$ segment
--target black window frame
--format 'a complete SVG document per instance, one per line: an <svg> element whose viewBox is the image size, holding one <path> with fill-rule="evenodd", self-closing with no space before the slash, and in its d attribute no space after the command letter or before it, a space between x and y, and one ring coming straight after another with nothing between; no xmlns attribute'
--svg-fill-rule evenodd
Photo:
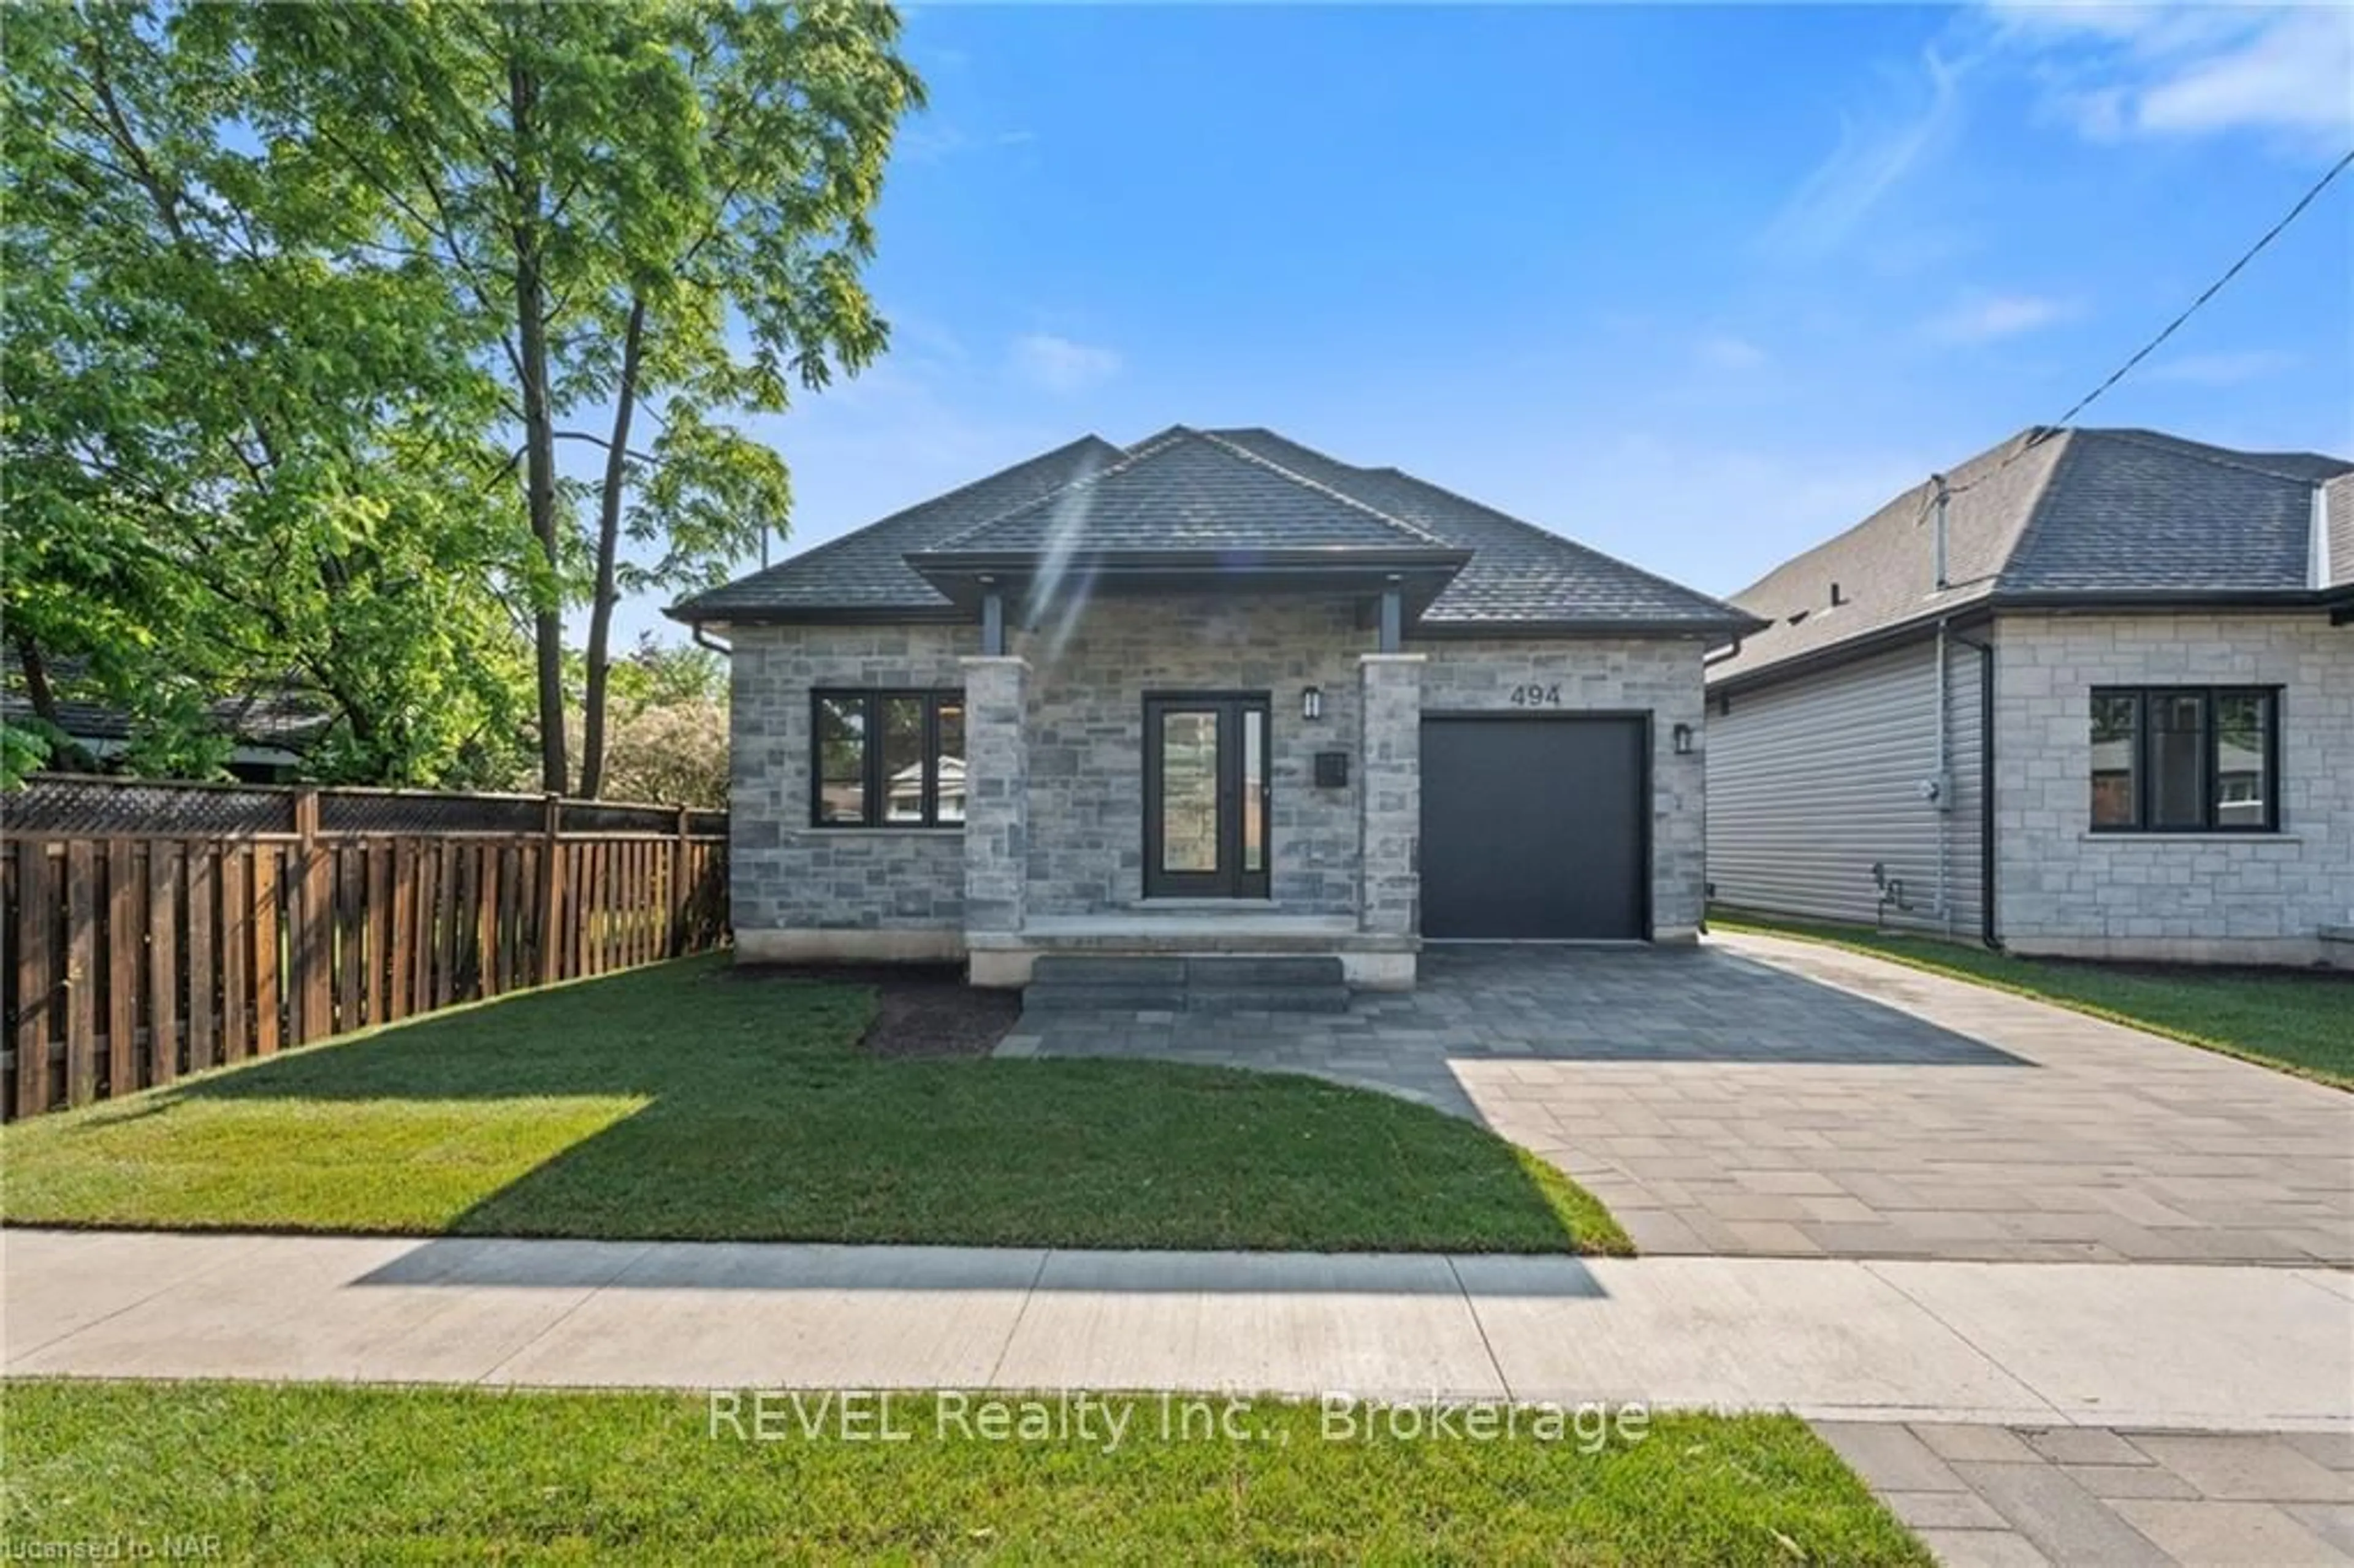
<svg viewBox="0 0 2354 1568"><path fill-rule="evenodd" d="M809 821L813 829L851 832L928 829L962 830L963 819L939 819L941 708L966 709L962 688L900 687L828 687L811 689L810 711ZM893 701L915 701L922 703L922 782L920 821L889 821L884 815L888 801L882 740L884 705ZM828 704L858 704L863 711L861 772L862 814L858 821L828 821L824 809L823 710Z"/></svg>
<svg viewBox="0 0 2354 1568"><path fill-rule="evenodd" d="M2089 827L2094 833L2127 835L2208 834L2275 834L2281 832L2281 687L2277 685L2168 685L2138 686L2105 685L2090 688L2094 705L2106 699L2129 700L2133 705L2133 821L2127 824L2089 821L2091 769L2087 770ZM2199 701L2203 743L2200 762L2200 821L2196 824L2152 825L2152 794L2156 774L2156 733L2150 718L2154 703L2192 699ZM2220 756L2221 736L2216 722L2219 701L2235 698L2257 698L2264 706L2263 820L2256 823L2234 823L2220 821Z"/></svg>

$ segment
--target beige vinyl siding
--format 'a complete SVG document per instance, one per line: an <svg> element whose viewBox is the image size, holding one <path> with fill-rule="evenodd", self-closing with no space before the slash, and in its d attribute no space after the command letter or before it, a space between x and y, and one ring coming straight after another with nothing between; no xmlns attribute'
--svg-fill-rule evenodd
<svg viewBox="0 0 2354 1568"><path fill-rule="evenodd" d="M1951 810L1940 811L1921 798L1919 786L1936 768L1935 642L1927 639L1849 664L1730 695L1728 712L1712 695L1706 736L1708 875L1718 903L1766 911L1932 930L1976 939L1981 929L1981 653L1949 638L1946 662ZM1903 883L1905 909L1882 906L1871 870L1876 862ZM1941 833L1946 913L1938 909Z"/></svg>

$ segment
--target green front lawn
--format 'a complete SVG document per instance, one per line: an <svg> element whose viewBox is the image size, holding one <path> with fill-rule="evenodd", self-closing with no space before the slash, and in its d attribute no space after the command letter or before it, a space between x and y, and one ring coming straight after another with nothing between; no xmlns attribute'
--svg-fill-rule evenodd
<svg viewBox="0 0 2354 1568"><path fill-rule="evenodd" d="M1295 1076L1114 1061L875 1058L858 1046L875 1003L867 987L741 979L718 959L671 964L433 1017L72 1113L36 1118L0 1131L0 1216L11 1223L593 1237L1312 1250L1630 1251L1607 1212L1559 1171L1477 1126L1399 1099Z"/></svg>
<svg viewBox="0 0 2354 1568"><path fill-rule="evenodd" d="M1711 929L1787 937L1853 948L1923 969L2025 995L2330 1084L2354 1089L2354 980L2344 975L2289 970L2268 974L2242 969L2204 971L2193 966L2123 966L2021 958L1926 937L1881 932L1865 927L1737 913L1711 914Z"/></svg>
<svg viewBox="0 0 2354 1568"><path fill-rule="evenodd" d="M788 1405L781 1441L746 1441L714 1425L701 1395L31 1383L5 1389L7 1452L0 1532L14 1541L153 1542L217 1537L221 1561L690 1561L1455 1562L1617 1564L1926 1564L1929 1557L1803 1424L1789 1416L1658 1415L1640 1437L1618 1433L1589 1452L1575 1435L1550 1441L1527 1425L1511 1438L1328 1441L1318 1407L1254 1402L1242 1424L1247 1438L1162 1439L1160 1396L1137 1396L1123 1441L992 1441L959 1432L927 1397L895 1395L892 1444L805 1436Z"/></svg>

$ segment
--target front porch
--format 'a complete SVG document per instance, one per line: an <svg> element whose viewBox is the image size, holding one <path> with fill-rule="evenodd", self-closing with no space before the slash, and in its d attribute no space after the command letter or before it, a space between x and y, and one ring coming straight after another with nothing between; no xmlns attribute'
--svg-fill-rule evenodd
<svg viewBox="0 0 2354 1568"><path fill-rule="evenodd" d="M1097 647L1082 636L1037 671L1021 653L963 658L965 724L963 946L976 986L1025 987L1039 958L1060 954L1141 958L1317 956L1338 959L1347 985L1365 990L1411 989L1418 948L1420 696L1424 655L1349 651L1345 620L1328 607L1203 607L1201 625L1225 634L1154 639L1153 650ZM1172 688L1199 693L1216 681L1257 694L1246 704L1260 727L1201 728L1206 756L1190 759L1185 786L1155 749L1159 709L1212 712L1220 700L1161 696ZM1228 893L1251 888L1256 896L1165 897L1169 871L1202 875L1220 867L1241 871ZM1303 683L1330 688L1321 720L1291 721ZM1156 828L1193 818L1206 825L1188 838ZM1157 608L1121 618L1131 624L1171 617Z"/></svg>

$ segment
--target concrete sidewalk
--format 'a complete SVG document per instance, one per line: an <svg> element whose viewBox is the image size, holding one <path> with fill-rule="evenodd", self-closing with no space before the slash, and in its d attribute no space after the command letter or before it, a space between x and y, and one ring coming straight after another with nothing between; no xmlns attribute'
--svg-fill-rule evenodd
<svg viewBox="0 0 2354 1568"><path fill-rule="evenodd" d="M528 1385L1076 1388L1643 1401L1664 1406L1792 1409L1816 1418L2328 1431L2354 1426L2354 1275L2320 1269L1674 1257L1631 1260L1487 1256L1200 1254L442 1239L370 1239L12 1230L0 1234L7 1374L348 1380Z"/></svg>

